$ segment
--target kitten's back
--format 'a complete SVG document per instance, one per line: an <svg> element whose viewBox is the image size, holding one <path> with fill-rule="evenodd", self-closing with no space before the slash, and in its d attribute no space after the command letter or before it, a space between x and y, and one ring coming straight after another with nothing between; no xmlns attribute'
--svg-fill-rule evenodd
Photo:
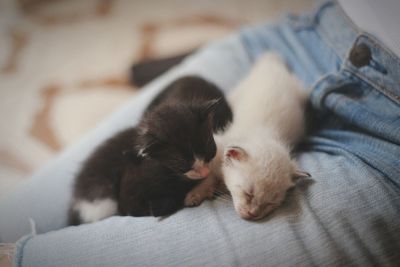
<svg viewBox="0 0 400 267"><path fill-rule="evenodd" d="M117 203L119 186L121 177L127 164L134 164L140 161L139 157L133 152L134 144L133 142L138 134L136 128L129 128L113 136L100 145L85 161L75 179L73 187L73 196L69 213L69 224L74 225L99 220L117 213Z"/></svg>
<svg viewBox="0 0 400 267"><path fill-rule="evenodd" d="M88 158L84 163L76 178L74 186L74 196L83 198L90 200L114 196L114 199L117 191L119 179L125 167L128 162L139 162L140 159L133 150L134 150L134 141L137 135L137 130L134 128L129 128L115 135L107 140L96 149Z"/></svg>
<svg viewBox="0 0 400 267"><path fill-rule="evenodd" d="M171 214L183 207L183 202L185 195L192 187L196 185L196 181L192 181L174 173L168 168L155 160L142 158L134 145L138 135L138 127L127 129L113 136L100 145L84 163L81 170L76 177L73 190L73 196L69 212L69 225L94 222L113 215L150 216L163 216Z"/></svg>
<svg viewBox="0 0 400 267"><path fill-rule="evenodd" d="M260 58L247 77L237 86L229 97L229 100L232 105L233 112L235 117L233 126L235 127L234 132L250 129L258 126L267 125L271 128L276 129L279 135L289 143L295 143L303 132L303 120L304 106L307 95L303 89L301 83L287 69L285 65L278 55L271 53L267 53Z"/></svg>

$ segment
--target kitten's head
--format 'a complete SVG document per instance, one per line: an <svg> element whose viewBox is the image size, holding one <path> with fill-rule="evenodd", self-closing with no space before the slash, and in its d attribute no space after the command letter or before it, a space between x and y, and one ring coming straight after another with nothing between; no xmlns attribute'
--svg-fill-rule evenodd
<svg viewBox="0 0 400 267"><path fill-rule="evenodd" d="M139 126L139 135L137 139L136 146L139 155L143 157L155 159L178 174L182 174L191 179L199 179L204 178L208 175L210 170L208 164L216 156L216 145L213 136L213 131L212 114L219 100L212 100L201 104L185 104L163 105L155 109L147 114Z"/></svg>
<svg viewBox="0 0 400 267"><path fill-rule="evenodd" d="M308 173L298 170L297 165L291 160L288 151L277 143L272 142L268 147L268 150L255 149L251 150L240 147L228 147L224 154L224 160L222 169L225 183L232 196L236 212L243 218L249 220L257 220L264 217L283 202L289 188L293 187L297 178L309 176Z"/></svg>

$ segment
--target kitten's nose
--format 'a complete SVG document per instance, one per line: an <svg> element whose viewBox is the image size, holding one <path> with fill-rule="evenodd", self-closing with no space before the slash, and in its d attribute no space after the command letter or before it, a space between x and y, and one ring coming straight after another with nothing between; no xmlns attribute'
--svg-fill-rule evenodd
<svg viewBox="0 0 400 267"><path fill-rule="evenodd" d="M191 179L200 179L205 178L209 175L210 171L209 165L203 162L205 161L202 161L196 160L191 170L185 173L186 176Z"/></svg>
<svg viewBox="0 0 400 267"><path fill-rule="evenodd" d="M250 220L256 220L258 218L259 214L257 212L251 211L242 211L241 213L240 211L240 215L243 219Z"/></svg>
<svg viewBox="0 0 400 267"><path fill-rule="evenodd" d="M202 160L199 160L197 158L193 166L194 171L201 177L203 178L207 177L210 172L209 165Z"/></svg>
<svg viewBox="0 0 400 267"><path fill-rule="evenodd" d="M209 170L208 166L203 166L205 167L202 167L197 170L200 176L203 177L207 177L210 172L210 168Z"/></svg>

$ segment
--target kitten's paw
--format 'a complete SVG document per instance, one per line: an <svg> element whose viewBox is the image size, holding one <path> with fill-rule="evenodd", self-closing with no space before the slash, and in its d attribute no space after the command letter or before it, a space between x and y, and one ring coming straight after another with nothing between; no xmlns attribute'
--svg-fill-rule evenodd
<svg viewBox="0 0 400 267"><path fill-rule="evenodd" d="M187 207L194 207L200 205L202 203L203 199L200 194L193 192L189 192L186 196L184 201L184 205Z"/></svg>

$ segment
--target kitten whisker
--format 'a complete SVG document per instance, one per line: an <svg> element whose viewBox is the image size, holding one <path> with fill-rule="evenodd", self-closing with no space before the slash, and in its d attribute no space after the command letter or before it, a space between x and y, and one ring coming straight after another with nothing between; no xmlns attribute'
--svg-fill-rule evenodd
<svg viewBox="0 0 400 267"><path fill-rule="evenodd" d="M230 195L225 193L217 193L216 196L227 199L232 199Z"/></svg>
<svg viewBox="0 0 400 267"><path fill-rule="evenodd" d="M229 199L220 197L216 197L215 200L215 201L226 202L224 203L228 202L231 202L233 200Z"/></svg>
<svg viewBox="0 0 400 267"><path fill-rule="evenodd" d="M229 193L225 191L218 189L216 189L213 191L222 195L229 195Z"/></svg>

